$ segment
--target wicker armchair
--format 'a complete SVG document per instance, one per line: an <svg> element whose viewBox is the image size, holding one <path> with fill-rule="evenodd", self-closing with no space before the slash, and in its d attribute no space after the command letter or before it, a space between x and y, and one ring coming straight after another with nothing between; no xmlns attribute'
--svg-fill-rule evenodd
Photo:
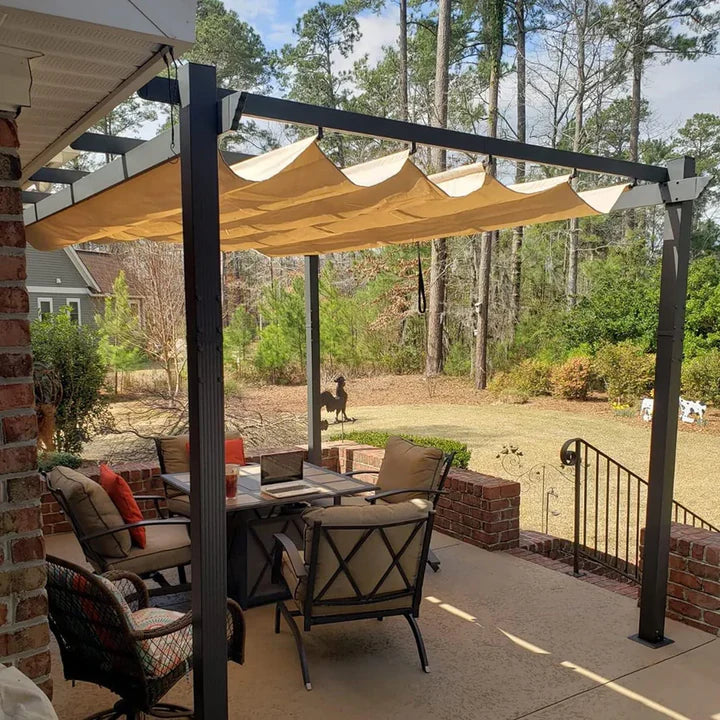
<svg viewBox="0 0 720 720"><path fill-rule="evenodd" d="M66 680L92 682L107 688L121 697L114 707L95 714L87 720L113 720L123 717L134 720L143 712L155 717L171 718L192 716L187 708L159 701L173 685L192 669L192 612L182 613L148 606L148 593L142 580L131 572L115 571L97 576L63 559L47 556L47 585L50 627L58 642ZM227 600L228 659L241 664L244 660L245 625L242 610L233 600Z"/></svg>

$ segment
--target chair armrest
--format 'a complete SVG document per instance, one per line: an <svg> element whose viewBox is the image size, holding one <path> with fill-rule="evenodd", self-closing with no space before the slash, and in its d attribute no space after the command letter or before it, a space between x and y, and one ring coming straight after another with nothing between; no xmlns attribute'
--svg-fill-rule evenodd
<svg viewBox="0 0 720 720"><path fill-rule="evenodd" d="M155 506L156 511L160 518L167 518L168 516L162 509L159 502L167 499L164 495L142 495L135 495L133 496L136 501L140 500L149 501L153 501Z"/></svg>
<svg viewBox="0 0 720 720"><path fill-rule="evenodd" d="M346 472L341 474L350 477L352 477L356 475L372 473L370 474L379 474L379 470L374 470L370 469L368 470L358 470Z"/></svg>
<svg viewBox="0 0 720 720"><path fill-rule="evenodd" d="M102 577L112 582L128 603L133 601L132 596L138 605L138 609L143 609L148 607L149 603L149 597L146 585L142 579L137 575L133 573L125 571L110 571L103 574ZM129 584L131 588L126 587Z"/></svg>
<svg viewBox="0 0 720 720"><path fill-rule="evenodd" d="M115 533L137 527L142 527L154 525L176 525L178 524L187 525L191 524L189 518L172 517L174 518L168 518L145 520L134 523L126 524L96 532L86 536L78 537L78 541L82 543L96 539L107 535L111 535Z"/></svg>
<svg viewBox="0 0 720 720"><path fill-rule="evenodd" d="M415 489L405 489L391 490L380 492L366 498L366 502L374 505L378 499L383 499L400 494L424 494L431 496L439 497L441 495L447 494L447 492L443 490L426 490L413 488Z"/></svg>
<svg viewBox="0 0 720 720"><path fill-rule="evenodd" d="M281 561L283 551L287 554L290 564L295 575L299 578L307 576L307 571L297 548L292 540L286 535L282 533L273 534L276 542L275 549L276 563ZM279 566L276 568L279 570Z"/></svg>
<svg viewBox="0 0 720 720"><path fill-rule="evenodd" d="M175 633L189 626L192 621L192 609L176 620L160 627L147 630L136 630L131 633L134 639L139 640L148 640L158 638ZM192 646L190 643L190 652L192 652Z"/></svg>
<svg viewBox="0 0 720 720"><path fill-rule="evenodd" d="M243 611L237 602L229 598L227 600L227 609L232 625L231 631L228 638L228 658L239 665L244 663L245 641L245 621Z"/></svg>

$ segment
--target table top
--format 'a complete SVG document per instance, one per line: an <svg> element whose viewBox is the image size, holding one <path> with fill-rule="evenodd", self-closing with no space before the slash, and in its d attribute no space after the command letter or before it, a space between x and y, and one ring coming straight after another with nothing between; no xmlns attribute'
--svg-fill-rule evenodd
<svg viewBox="0 0 720 720"><path fill-rule="evenodd" d="M303 481L323 489L316 494L305 494L293 497L276 498L263 493L260 487L260 465L254 463L239 467L237 493L235 497L226 501L226 508L228 512L289 504L321 498L331 498L376 490L376 485L305 462L303 466ZM189 495L191 483L190 473L161 474L162 479L170 486Z"/></svg>

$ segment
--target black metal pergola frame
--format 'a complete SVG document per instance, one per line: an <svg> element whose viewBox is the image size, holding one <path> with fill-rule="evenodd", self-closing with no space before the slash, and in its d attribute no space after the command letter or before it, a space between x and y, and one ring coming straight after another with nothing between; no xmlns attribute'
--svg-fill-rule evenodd
<svg viewBox="0 0 720 720"><path fill-rule="evenodd" d="M141 144L131 138L119 139L86 133L72 145L78 149L121 154L119 159L90 174L51 173L54 182L68 183L68 188L47 197L25 195L35 205L24 212L27 225L94 195L180 154L181 164L187 334L191 472L195 483L191 508L195 718L207 720L227 719L227 688L225 642L225 605L227 561L223 455L224 415L222 345L221 268L217 156L218 136L237 128L242 117L250 117L529 162L630 178L642 182L623 193L613 210L664 204L665 211L655 389L638 639L655 646L666 642L664 626L684 321L693 203L708 182L695 176L695 161L688 157L672 161L665 167L554 149L217 88L215 67L189 63L178 67L178 80L153 79L138 93L145 99L180 105L180 153L168 131ZM321 462L318 256L305 256L308 401L308 438L310 462ZM50 177L38 170L36 180ZM230 161L244 157L237 153Z"/></svg>

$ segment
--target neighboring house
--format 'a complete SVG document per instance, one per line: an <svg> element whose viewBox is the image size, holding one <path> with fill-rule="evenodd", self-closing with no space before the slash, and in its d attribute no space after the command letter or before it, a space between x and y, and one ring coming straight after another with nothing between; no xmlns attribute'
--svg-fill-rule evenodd
<svg viewBox="0 0 720 720"><path fill-rule="evenodd" d="M120 271L124 271L128 282L131 306L135 308L141 322L143 314L142 299L132 275L124 266L122 256L95 250L77 250L71 247L51 252L40 252L28 246L26 251L27 271L27 285L29 296L31 316L57 312L62 306L70 306L72 318L82 325L93 325L95 314L103 314L106 297L112 295L112 286Z"/></svg>

